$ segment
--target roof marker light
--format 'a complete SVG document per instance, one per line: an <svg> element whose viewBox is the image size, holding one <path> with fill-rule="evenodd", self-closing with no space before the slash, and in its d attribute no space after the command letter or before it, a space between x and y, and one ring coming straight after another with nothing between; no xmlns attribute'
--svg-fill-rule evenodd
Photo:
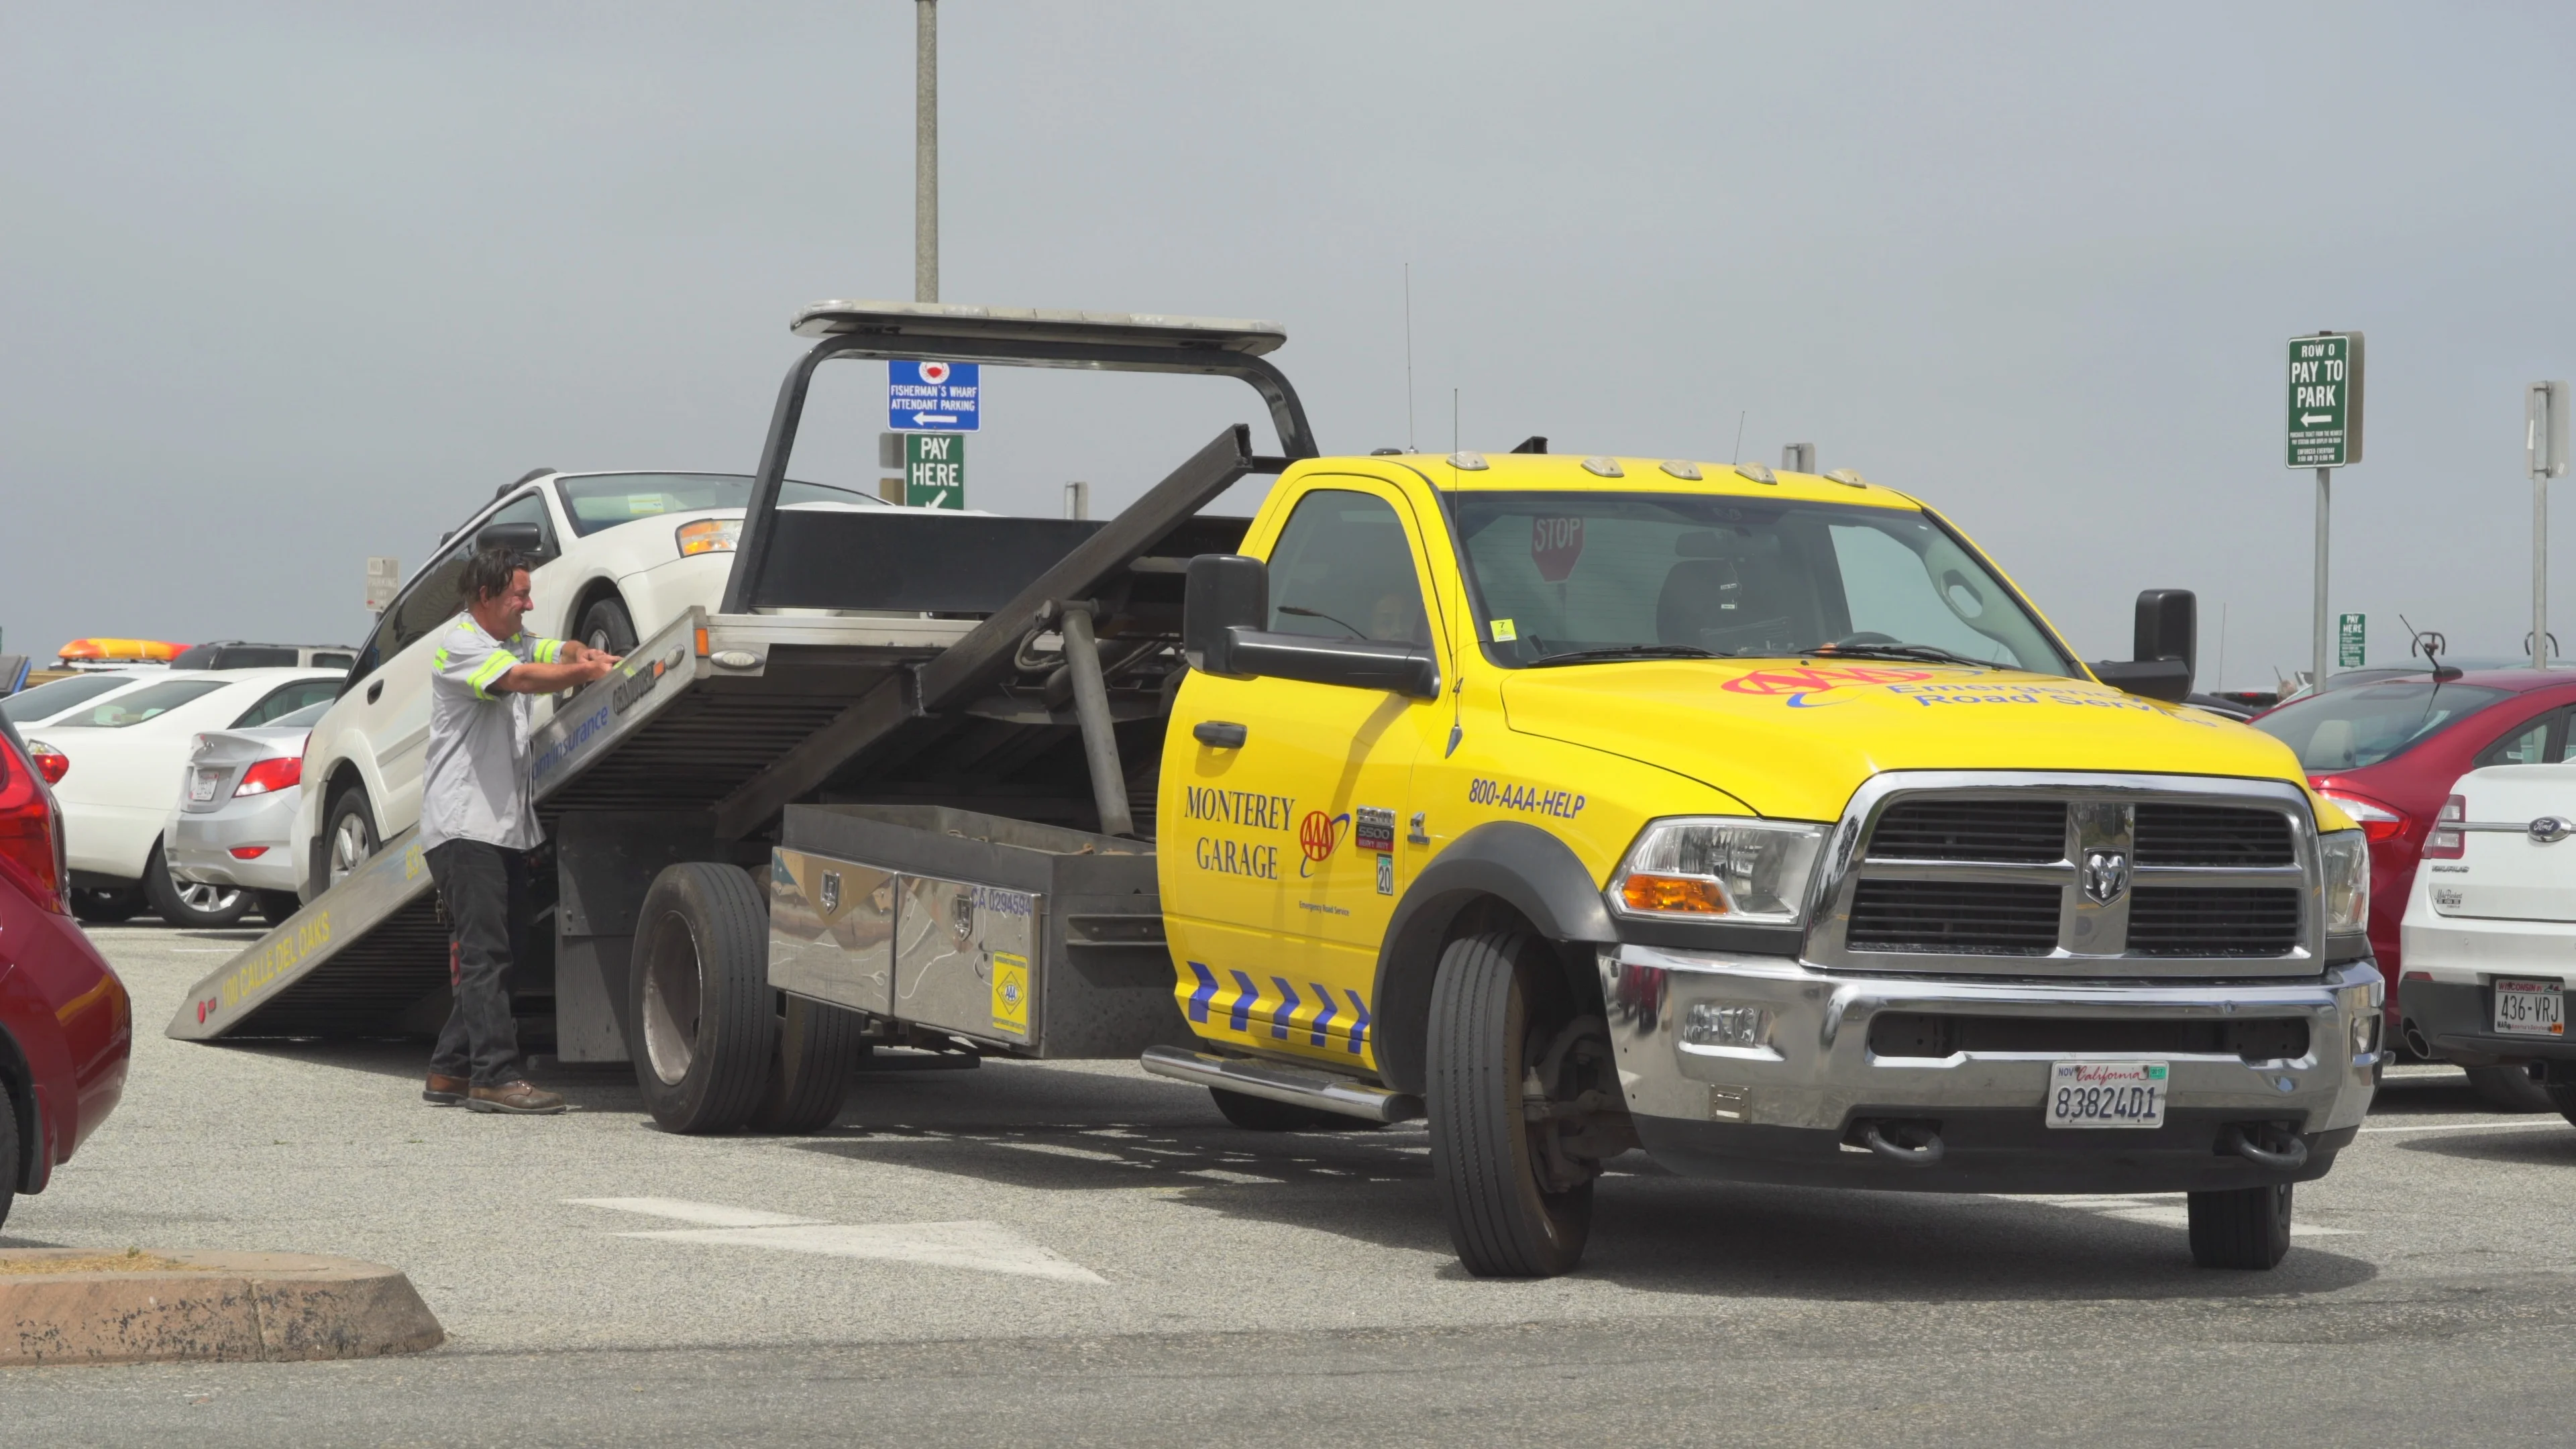
<svg viewBox="0 0 2576 1449"><path fill-rule="evenodd" d="M1833 470L1822 475L1826 479L1854 488L1865 488L1870 485L1855 471L1847 468Z"/></svg>
<svg viewBox="0 0 2576 1449"><path fill-rule="evenodd" d="M1772 469L1759 463L1737 463L1734 470L1739 475L1749 480L1768 485L1777 485L1777 479Z"/></svg>
<svg viewBox="0 0 2576 1449"><path fill-rule="evenodd" d="M1488 469L1489 465L1483 454L1472 451L1460 451L1449 454L1448 461L1454 468L1464 471L1480 471Z"/></svg>
<svg viewBox="0 0 2576 1449"><path fill-rule="evenodd" d="M1624 471L1616 460L1606 456L1585 457L1581 465L1586 471L1605 478L1624 477Z"/></svg>
<svg viewBox="0 0 2576 1449"><path fill-rule="evenodd" d="M1660 464L1661 470L1676 478L1692 481L1700 481L1703 477L1698 465L1689 462L1668 460Z"/></svg>

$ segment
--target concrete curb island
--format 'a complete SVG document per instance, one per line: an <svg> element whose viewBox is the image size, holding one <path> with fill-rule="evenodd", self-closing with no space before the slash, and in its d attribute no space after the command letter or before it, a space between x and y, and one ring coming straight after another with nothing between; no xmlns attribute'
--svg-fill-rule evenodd
<svg viewBox="0 0 2576 1449"><path fill-rule="evenodd" d="M444 1331L400 1269L350 1259L291 1253L160 1250L105 1253L90 1249L14 1249L0 1252L0 1366L191 1359L269 1362L364 1357L426 1350L444 1341Z"/></svg>

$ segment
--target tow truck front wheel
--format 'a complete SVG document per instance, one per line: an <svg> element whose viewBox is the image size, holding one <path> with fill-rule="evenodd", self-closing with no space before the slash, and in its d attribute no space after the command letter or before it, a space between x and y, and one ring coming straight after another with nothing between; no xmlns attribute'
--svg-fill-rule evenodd
<svg viewBox="0 0 2576 1449"><path fill-rule="evenodd" d="M779 1021L765 976L766 904L745 870L725 864L692 862L669 865L652 881L638 918L628 991L629 1016L637 1040L629 1045L641 1093L652 1116L665 1130L693 1135L739 1129L761 1105L768 1089Z"/></svg>
<svg viewBox="0 0 2576 1449"><path fill-rule="evenodd" d="M2241 1189L2188 1193L2188 1237L2194 1260L2201 1268L2267 1270L2279 1265L2289 1248L2293 1184L2282 1184Z"/></svg>
<svg viewBox="0 0 2576 1449"><path fill-rule="evenodd" d="M1427 1106L1433 1179L1459 1260L1480 1277L1542 1277L1568 1272L1579 1262L1588 1237L1597 1162L1567 1156L1564 1135L1574 1102L1556 1098L1593 1095L1576 1090L1599 1019L1583 1017L1547 944L1522 932L1499 930L1454 940L1443 953L1433 987L1427 1048Z"/></svg>

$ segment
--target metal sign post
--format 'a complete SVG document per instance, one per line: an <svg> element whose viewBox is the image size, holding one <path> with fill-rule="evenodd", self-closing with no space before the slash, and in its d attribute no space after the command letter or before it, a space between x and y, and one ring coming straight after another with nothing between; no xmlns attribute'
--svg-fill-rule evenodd
<svg viewBox="0 0 2576 1449"><path fill-rule="evenodd" d="M2314 468L2318 482L2312 623L2314 687L2322 692L2327 682L2330 658L2330 622L2328 611L2331 471L2361 461L2363 449L2363 334L2325 332L2289 339L2287 465L2294 468Z"/></svg>
<svg viewBox="0 0 2576 1449"><path fill-rule="evenodd" d="M2532 383L2527 389L2527 472L2533 486L2533 617L2531 643L2533 668L2548 668L2547 593L2547 479L2567 474L2569 443L2569 384L2563 380Z"/></svg>

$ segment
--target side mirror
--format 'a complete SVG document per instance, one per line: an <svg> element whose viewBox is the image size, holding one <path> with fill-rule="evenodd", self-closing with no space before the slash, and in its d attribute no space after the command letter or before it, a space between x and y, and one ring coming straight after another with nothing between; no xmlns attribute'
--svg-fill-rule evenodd
<svg viewBox="0 0 2576 1449"><path fill-rule="evenodd" d="M1261 560L1239 555L1209 554L1192 557L1186 569L1183 630L1184 653L1190 668L1217 675L1239 675L1250 672L1236 667L1233 630L1259 631L1265 626L1269 610L1266 567Z"/></svg>
<svg viewBox="0 0 2576 1449"><path fill-rule="evenodd" d="M475 542L478 550L504 549L535 560L543 557L543 532L535 523L495 523L486 525L477 532Z"/></svg>
<svg viewBox="0 0 2576 1449"><path fill-rule="evenodd" d="M2185 589L2142 590L2136 602L2132 660L2095 662L2093 672L2104 682L2132 694L2179 703L2190 694L2196 671L2197 630L2196 595Z"/></svg>
<svg viewBox="0 0 2576 1449"><path fill-rule="evenodd" d="M1239 677L1264 676L1355 688L1388 691L1418 698L1436 698L1441 687L1435 653L1407 644L1266 631L1269 611L1266 566L1259 560L1237 555L1200 555L1190 560L1186 575L1183 632L1184 653L1191 667L1206 673Z"/></svg>

